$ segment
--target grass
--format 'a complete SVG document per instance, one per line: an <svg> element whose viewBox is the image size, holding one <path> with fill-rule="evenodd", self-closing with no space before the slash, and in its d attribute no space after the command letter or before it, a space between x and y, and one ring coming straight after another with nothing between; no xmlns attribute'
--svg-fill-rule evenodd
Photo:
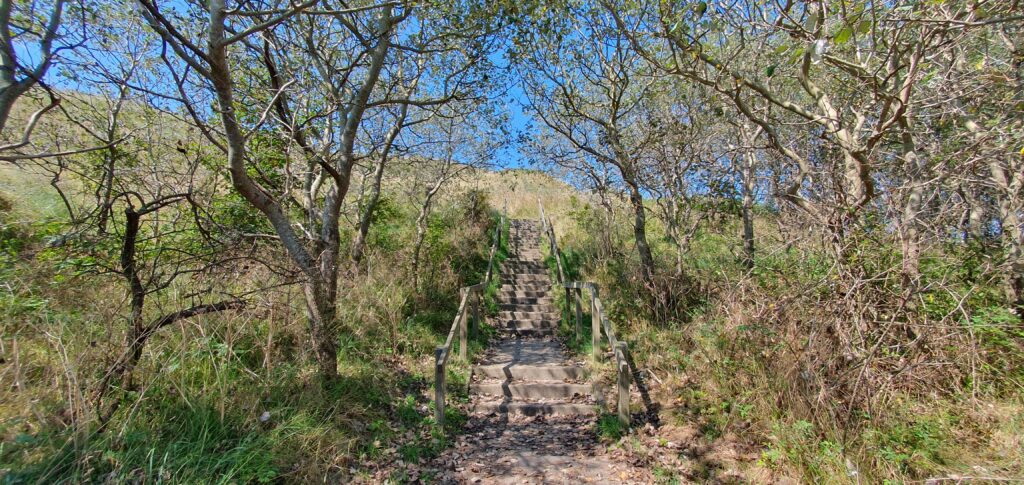
<svg viewBox="0 0 1024 485"><path fill-rule="evenodd" d="M432 352L448 332L454 316L458 286L476 283L484 273L491 232L479 221L470 223L451 195L431 220L424 288L410 289L402 271L413 212L407 201L395 196L387 219L371 239L371 270L343 288L340 382L328 388L318 385L308 348L300 294L296 288L266 291L248 312L202 318L161 332L146 351L139 372L143 388L124 393L122 410L105 434L92 434L82 396L124 339L123 290L118 279L80 276L62 248L43 248L46 236L60 233L37 215L62 216L43 179L0 170L0 195L9 204L0 210L0 307L5 379L14 374L23 384L0 400L0 481L7 483L73 483L94 481L208 483L346 481L363 463L414 462L438 455L463 426L469 364L452 359L448 377L450 397L444 431L435 425L431 400ZM627 224L619 220L611 237L619 257L597 261L594 236L602 215L585 207L560 183L532 171L486 175L485 184L500 185L512 178L521 185L492 193L492 204L510 194L510 217L529 217L538 194L555 221L568 280L597 280L611 320L641 369L650 372L663 423L698 428L698 446L737 442L758 452L760 467L809 482L900 482L955 475L1024 476L1021 334L994 288L973 279L978 256L947 250L928 255L923 266L927 279L944 283L923 292L919 319L895 330L940 328L944 334L971 338L928 341L926 355L900 341L884 343L876 357L869 406L850 406L828 391L845 385L830 366L842 368L843 347L819 347L845 321L832 304L841 292L828 252L810 245L785 249L768 220L758 220L760 245L755 270L749 274L738 262L738 224L727 218L696 234L683 261L694 279L706 284L681 319L653 319L636 296L635 261ZM893 249L858 239L859 267L880 272L893 263ZM564 317L559 331L575 353L591 356L589 308L584 308L583 334L576 343L574 314ZM650 238L661 268L672 268L675 251L652 222ZM862 294L869 308L884 312L892 283L883 281ZM608 442L630 436L613 415L599 418L597 432ZM159 306L178 307L190 294L187 281L156 298ZM485 325L470 341L470 356L480 353L495 330ZM968 318L946 319L959 303L944 288L967 295ZM239 271L235 284L276 282L271 274ZM497 312L497 279L486 290L487 312ZM670 484L680 476L674 469L656 468L659 481ZM598 380L611 371L606 362L593 365ZM495 255L498 263L508 257L507 237ZM555 291L556 305L564 309L564 292Z"/></svg>
<svg viewBox="0 0 1024 485"><path fill-rule="evenodd" d="M390 227L372 236L369 249L370 269L342 286L339 310L339 382L327 387L320 385L308 349L300 290L286 285L275 289L275 275L239 269L224 291L239 290L251 282L269 286L245 313L209 315L166 328L152 338L137 371L139 390L120 393L121 409L104 433L95 433L85 396L123 340L124 320L119 279L78 274L60 248L43 249L39 226L18 221L17 214L31 214L45 201L45 189L26 187L26 196L3 195L15 203L2 211L0 274L7 284L0 288L0 307L15 319L3 319L0 358L15 364L23 386L0 402L0 483L162 482L173 483L303 483L315 481L344 482L366 463L427 460L441 452L466 422L460 406L447 407L446 430L437 429L429 396L433 370L428 357L446 335L454 316L458 285L475 283L484 274L489 241L486 221L470 221L458 205L439 205L425 253L424 292L413 292L400 269L406 266L403 248L413 233L407 219L415 214L400 200L386 222ZM155 308L175 308L189 299L189 280L151 297ZM454 361L448 373L453 403L465 402L468 366ZM470 343L471 356L481 351L494 330L484 325ZM507 256L507 244L497 254L498 261Z"/></svg>
<svg viewBox="0 0 1024 485"><path fill-rule="evenodd" d="M609 442L617 442L628 433L628 427L619 420L617 415L604 413L598 418L597 425L597 434L602 441Z"/></svg>
<svg viewBox="0 0 1024 485"><path fill-rule="evenodd" d="M811 340L806 326L836 319L831 302L837 298L833 262L827 252L804 244L787 249L768 219L756 221L760 240L755 269L748 274L738 257L741 246L739 221L732 219L697 232L683 260L691 277L708 285L701 297L690 304L683 320L655 320L645 311L631 280L637 264L628 232L613 232L612 238L623 257L612 260L596 260L600 217L581 209L560 241L564 253L579 252L581 278L601 283L603 301L619 334L628 340L637 365L654 376L653 398L662 404L661 421L679 427L695 427L701 446L724 446L737 441L760 450L758 464L778 476L798 477L806 482L859 483L898 482L956 475L1004 478L1024 475L1024 454L1021 439L1008 437L1019 431L1024 416L1018 350L1008 343L1019 340L1009 322L1013 319L981 283L967 280L973 272L957 268L965 255L931 253L925 260L926 277L947 285L924 292L920 318L953 332L971 327L974 348L954 338L939 346L939 354L921 356L942 370L954 365L967 370L964 381L947 380L921 373L921 380L939 379L920 391L910 386L879 390L870 397L872 405L843 418L848 405L827 394L817 395L814 379L834 379L815 362L830 363L843 349L818 349L820 332ZM894 265L893 248L850 236L859 243L857 265L872 274ZM649 234L660 268L672 268L675 249L660 236L658 224L651 224ZM970 298L963 301L973 316L966 321L947 320L955 306L941 288L952 288ZM895 345L879 358L905 364L909 351ZM589 354L589 325L585 324L581 343L566 339L575 352ZM654 471L665 484L680 476L669 468ZM599 431L609 438L617 436L611 422L602 419ZM564 321L561 335L574 337L574 322ZM818 381L817 386L840 386L842 380ZM878 292L892 291L889 282L881 282ZM917 373L930 367L923 366L906 370ZM707 479L712 480L717 472L709 468ZM923 322L914 331L928 331Z"/></svg>

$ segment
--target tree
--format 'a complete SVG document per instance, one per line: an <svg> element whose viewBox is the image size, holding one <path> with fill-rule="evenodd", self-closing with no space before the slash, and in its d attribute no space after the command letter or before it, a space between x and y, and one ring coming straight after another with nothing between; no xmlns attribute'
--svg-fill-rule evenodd
<svg viewBox="0 0 1024 485"><path fill-rule="evenodd" d="M206 6L190 1L186 9L175 6L163 10L154 0L139 0L143 17L177 56L178 62L168 62L179 92L195 122L225 154L233 188L268 220L282 246L305 277L304 287L312 339L321 375L329 382L337 376L336 304L338 295L340 242L339 222L342 204L348 193L353 169L362 155L361 127L369 111L399 104L430 105L446 103L454 94L434 96L424 101L405 98L399 93L378 89L397 53L405 52L405 60L442 53L456 56L460 67L444 73L423 91L437 95L436 85L446 87L446 93L459 93L476 80L474 67L484 57L489 44L480 38L491 33L488 16L479 14L471 4L462 9L420 9L409 3L385 3L354 7L328 1L310 0L302 3L276 2L273 7L248 5L229 10L223 0L215 0ZM271 151L279 172L300 171L302 202L292 203L290 177L277 180L260 167L271 161L256 149L258 143L272 136L271 129L282 135ZM215 95L217 124L208 119L200 105L206 92ZM186 13L202 19L201 32L190 31ZM266 72L244 72L246 66L263 65ZM193 82L202 84L197 93L186 93ZM293 168L291 150L304 162ZM247 110L243 106L266 106L261 112ZM414 18L415 30L401 30ZM293 217L292 208L298 208L302 218ZM237 82L241 73L246 74L244 84Z"/></svg>
<svg viewBox="0 0 1024 485"><path fill-rule="evenodd" d="M429 220L437 196L448 183L467 173L488 167L502 144L501 137L496 135L498 118L488 111L486 105L478 101L471 103L460 103L447 106L435 116L412 130L411 137L424 148L419 155L422 159L408 161L417 167L418 174L410 188L412 200L417 201L419 209L415 222L416 234L413 246L412 271L414 288L419 288L421 277L422 253L428 230Z"/></svg>
<svg viewBox="0 0 1024 485"><path fill-rule="evenodd" d="M641 166L637 157L652 141L654 135L640 118L641 107L650 93L651 81L645 79L644 63L607 13L582 7L573 11L577 16L567 30L544 38L524 56L521 74L529 104L528 108L549 129L565 140L569 149L581 157L559 156L564 160L590 161L615 167L619 179L626 189L633 212L633 232L641 270L641 278L647 286L653 286L654 258L647 239L646 210L641 182Z"/></svg>
<svg viewBox="0 0 1024 485"><path fill-rule="evenodd" d="M88 17L94 15L95 7L82 0L30 0L26 1L0 0L0 135L3 139L0 145L0 160L13 162L86 152L111 146L78 148L69 151L49 149L25 152L25 148L32 147L32 136L44 116L61 104L60 94L46 79L61 57L82 49L88 42ZM14 107L19 99L39 89L48 100L25 119L20 138L12 139L7 134L8 123Z"/></svg>
<svg viewBox="0 0 1024 485"><path fill-rule="evenodd" d="M710 8L704 1L677 5L642 4L625 11L609 3L604 4L637 51L660 72L703 84L717 91L762 132L772 149L795 164L795 174L780 196L830 227L834 249L842 261L846 253L845 237L879 192L877 172L892 160L900 165L894 169L905 177L900 225L904 284L912 295L919 276L922 230L920 214L935 176L917 144L919 111L930 95L920 82L934 65L929 57L958 43L968 31L1010 21L1009 5L1001 4L984 13L986 20L979 22L979 12L966 4L947 4L935 9L914 4L858 4L849 7L840 2L819 1L800 4L755 4ZM784 123L801 122L821 138L824 158L814 153L820 148L811 144L811 151L799 153L780 131ZM805 192L809 184L826 185L821 175L837 174L827 203L816 202ZM820 161L835 163L834 169L815 170Z"/></svg>

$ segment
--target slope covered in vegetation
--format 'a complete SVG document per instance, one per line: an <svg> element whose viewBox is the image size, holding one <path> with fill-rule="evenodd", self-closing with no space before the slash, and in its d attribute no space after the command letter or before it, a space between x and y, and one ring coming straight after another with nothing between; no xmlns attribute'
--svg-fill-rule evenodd
<svg viewBox="0 0 1024 485"><path fill-rule="evenodd" d="M972 479L1002 481L1024 477L1024 44L1024 17L1016 0L891 2L433 1L24 0L0 2L0 478L5 482L194 482L430 481L432 472L417 467L442 453L463 424L468 365L454 363L449 378L456 402L443 430L431 419L432 351L450 330L461 288L481 281L499 214L552 222L559 254L546 254L552 274L597 283L611 320L630 347L639 387L632 430L605 416L593 422L604 443L664 481L893 482ZM611 371L599 360L590 363L599 382ZM541 306L566 304L558 288ZM487 308L499 311L492 281ZM471 343L475 353L486 344L486 333ZM583 356L588 344L568 342Z"/></svg>

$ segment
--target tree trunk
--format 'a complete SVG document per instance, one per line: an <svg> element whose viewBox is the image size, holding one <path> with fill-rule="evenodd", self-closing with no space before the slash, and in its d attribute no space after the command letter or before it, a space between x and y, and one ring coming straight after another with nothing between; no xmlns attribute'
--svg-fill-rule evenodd
<svg viewBox="0 0 1024 485"><path fill-rule="evenodd" d="M417 219L417 231L412 264L412 268L414 289L419 289L420 269L420 260L422 248L425 238L426 231L419 219Z"/></svg>
<svg viewBox="0 0 1024 485"><path fill-rule="evenodd" d="M443 183L446 179L447 171L447 165L442 171L441 175L427 192L426 197L420 209L416 222L417 233L414 247L413 264L412 270L413 274L414 288L418 288L421 251L424 243L427 230L427 224L433 197L440 189Z"/></svg>
<svg viewBox="0 0 1024 485"><path fill-rule="evenodd" d="M321 213L321 235L314 254L310 254L294 230L290 216L268 190L249 177L247 163L247 141L236 114L231 64L228 60L228 45L225 41L227 9L225 0L210 0L208 8L210 19L207 35L210 48L207 61L209 68L207 75L215 91L218 111L223 127L229 171L234 189L253 206L262 212L271 224L291 258L307 278L305 291L310 318L311 335L322 375L326 381L333 381L337 376L335 323L337 288L337 265L339 245L338 221L341 203L347 191L354 158L355 138L370 96L377 82L390 46L394 19L390 7L382 9L377 26L378 41L370 51L368 69L361 86L353 94L341 136L342 161L340 170L333 175L335 186L325 199Z"/></svg>
<svg viewBox="0 0 1024 485"><path fill-rule="evenodd" d="M600 231L600 235L602 247L602 258L607 258L612 256L613 252L612 233L612 229L614 221L613 206L606 189L599 189L600 203L604 211L604 224Z"/></svg>
<svg viewBox="0 0 1024 485"><path fill-rule="evenodd" d="M755 173L755 155L749 152L745 154L746 162L742 171L742 205L741 209L743 226L743 248L744 252L743 265L748 270L753 269L755 258L754 221L753 209L754 203Z"/></svg>
<svg viewBox="0 0 1024 485"><path fill-rule="evenodd" d="M362 259L364 255L366 242L371 224L373 215L380 198L382 179L386 162L386 157L382 156L378 162L375 169L373 183L366 205L360 219L359 230L353 245L351 257L354 262L359 263Z"/></svg>
<svg viewBox="0 0 1024 485"><path fill-rule="evenodd" d="M967 206L962 217L961 228L963 235L963 242L968 243L972 241L983 241L985 234L984 226L985 212L985 205L974 195L969 187L961 187L958 191L959 195Z"/></svg>
<svg viewBox="0 0 1024 485"><path fill-rule="evenodd" d="M336 274L334 280L322 281L310 281L303 285L307 308L307 315L314 348L315 358L319 368L319 375L330 383L338 378L337 365L336 303L337 293ZM330 281L336 282L331 285Z"/></svg>
<svg viewBox="0 0 1024 485"><path fill-rule="evenodd" d="M653 255L647 240L646 229L646 209L643 202L643 198L635 181L630 177L626 182L629 188L630 194L630 201L634 211L634 222L633 229L635 241L640 260L641 268L641 276L645 284L649 287L653 287L654 263Z"/></svg>
<svg viewBox="0 0 1024 485"><path fill-rule="evenodd" d="M359 263L363 257L366 243L374 211L380 199L382 178L387 161L395 140L403 127L408 114L408 104L404 102L401 106L395 123L387 134L384 146L374 172L373 183L368 201L360 220L359 231L353 245L351 258L354 262ZM417 84L414 80L413 87L408 90L406 96L410 95Z"/></svg>
<svg viewBox="0 0 1024 485"><path fill-rule="evenodd" d="M14 104L17 100L26 91L17 84L9 84L0 80L0 134L5 128Z"/></svg>
<svg viewBox="0 0 1024 485"><path fill-rule="evenodd" d="M1024 228L1020 227L1023 222L1020 217L1021 205L1019 198L1014 195L1020 193L1020 188L1024 183L1024 175L1017 173L1010 177L999 160L992 159L989 164L991 178L1001 192L998 205L1000 214L1002 231L1001 238L1006 254L1006 295L1010 303L1015 309L1018 316L1024 319Z"/></svg>
<svg viewBox="0 0 1024 485"><path fill-rule="evenodd" d="M909 175L910 188L904 207L901 226L902 272L902 282L906 299L911 300L916 291L920 276L921 230L921 225L919 219L923 207L925 175L924 161L917 151L912 135L911 125L905 117L901 124L903 129L902 138L902 145L903 156Z"/></svg>
<svg viewBox="0 0 1024 485"><path fill-rule="evenodd" d="M141 351L146 339L142 318L146 292L138 273L135 258L137 237L140 229L141 215L130 205L125 211L125 223L120 260L121 273L128 284L130 297L129 329L124 346L125 352L115 362L98 385L94 393L92 400L102 427L109 420L118 407L118 402L104 409L103 401L110 388L116 384L126 389L131 387L132 372L141 355Z"/></svg>

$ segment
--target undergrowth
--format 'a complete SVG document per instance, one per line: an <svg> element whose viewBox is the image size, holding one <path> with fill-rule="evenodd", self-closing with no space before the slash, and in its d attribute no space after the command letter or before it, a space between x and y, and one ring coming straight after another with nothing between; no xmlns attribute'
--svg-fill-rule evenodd
<svg viewBox="0 0 1024 485"><path fill-rule="evenodd" d="M581 255L562 260L584 262L576 271L601 285L601 295L611 322L654 387L662 425L695 430L698 442L708 446L742 442L761 450L752 467L810 482L879 483L957 476L1018 477L1024 475L1022 444L1022 380L1021 327L993 282L977 281L970 247L935 248L922 258L923 280L936 282L924 287L917 303L901 309L891 303L900 296L899 281L881 276L865 286L847 289L830 254L810 246L762 243L753 270L744 268L738 254L740 227L737 219L697 231L683 256L686 282L701 282L674 291L685 296L673 315L657 311L657 301L644 300L630 234L616 227L612 232L614 258L602 257L601 219L578 207L560 243L565 254ZM892 274L888 269L899 264L898 250L852 234L860 246L845 264L861 274ZM648 228L662 273L672 273L675 247L659 236L657 223ZM833 341L836 329L862 319L869 344L853 341L844 346ZM575 343L573 315L561 327L574 351L589 356L589 323L584 321L585 337ZM782 241L772 234L771 214L763 214L756 224L764 241ZM619 436L604 418L598 428L603 437ZM854 314L841 304L844 298L856 298ZM666 482L678 476L662 469Z"/></svg>
<svg viewBox="0 0 1024 485"><path fill-rule="evenodd" d="M323 386L309 352L300 290L258 266L235 267L226 289L245 291L246 286L268 285L245 311L198 318L164 329L152 339L137 370L139 389L121 392L122 406L104 431L96 429L88 393L124 339L122 290L118 279L79 274L61 246L47 245L47 238L62 231L61 224L23 224L0 211L0 308L4 313L0 362L5 389L0 411L0 483L160 482L165 483L276 483L341 482L366 474L379 463L427 460L441 452L466 423L459 405L467 400L468 365L454 361L449 367L449 400L444 431L434 423L431 386L433 349L444 340L454 317L459 287L477 283L483 278L497 212L473 214L455 201L439 207L429 221L426 268L420 290L412 289L405 272L414 208L395 202L371 233L367 267L342 286L339 310L339 381ZM470 355L481 351L494 330L483 324L470 342ZM177 295L187 295L187 280L153 306L175 306ZM496 286L486 292L486 311L496 312ZM508 256L507 243L497 250L497 264Z"/></svg>

